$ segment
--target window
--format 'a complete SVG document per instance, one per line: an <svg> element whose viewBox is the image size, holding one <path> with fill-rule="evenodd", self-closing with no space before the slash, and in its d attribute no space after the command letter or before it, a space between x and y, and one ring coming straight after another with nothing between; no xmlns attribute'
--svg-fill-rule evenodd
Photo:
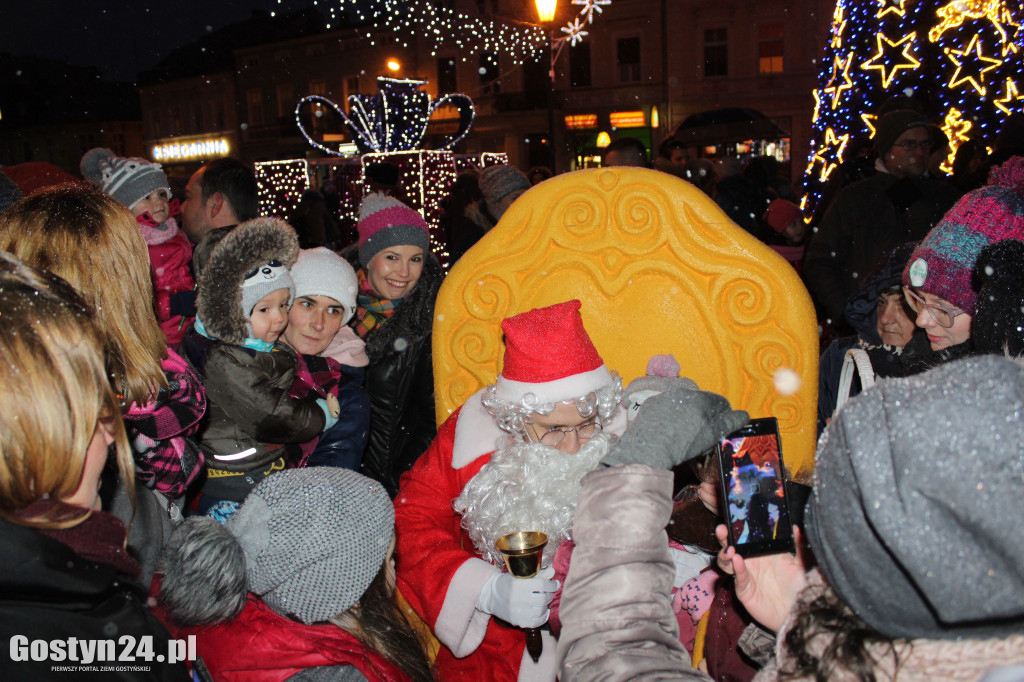
<svg viewBox="0 0 1024 682"><path fill-rule="evenodd" d="M346 79L345 84L345 92L346 98L352 95L359 93L360 85L358 76L353 76Z"/></svg>
<svg viewBox="0 0 1024 682"><path fill-rule="evenodd" d="M324 45L321 43L316 43L306 46L306 57L318 57L323 56L324 52Z"/></svg>
<svg viewBox="0 0 1024 682"><path fill-rule="evenodd" d="M783 49L784 45L783 38L783 24L770 24L759 26L759 73L763 74L770 73L783 73Z"/></svg>
<svg viewBox="0 0 1024 682"><path fill-rule="evenodd" d="M590 87L592 83L590 41L583 41L574 46L570 47L569 53L570 57L570 82L573 87Z"/></svg>
<svg viewBox="0 0 1024 682"><path fill-rule="evenodd" d="M277 116L283 118L292 115L296 104L296 98L294 92L294 84L277 85Z"/></svg>
<svg viewBox="0 0 1024 682"><path fill-rule="evenodd" d="M625 83L636 82L640 80L640 37L621 38L617 42L617 61L619 72L619 82Z"/></svg>
<svg viewBox="0 0 1024 682"><path fill-rule="evenodd" d="M491 95L500 93L500 89L498 56L493 53L482 53L480 56L480 64L479 71L480 77L481 93L485 95Z"/></svg>
<svg viewBox="0 0 1024 682"><path fill-rule="evenodd" d="M456 66L456 62L455 58L443 57L437 59L437 75L438 93L441 95L458 92Z"/></svg>
<svg viewBox="0 0 1024 682"><path fill-rule="evenodd" d="M327 86L325 81L320 80L316 81L309 81L308 94L312 95L327 96Z"/></svg>
<svg viewBox="0 0 1024 682"><path fill-rule="evenodd" d="M246 96L247 106L248 122L249 126L260 126L264 124L263 98L262 91L258 88L247 90L247 98Z"/></svg>
<svg viewBox="0 0 1024 682"><path fill-rule="evenodd" d="M727 29L723 28L709 29L704 31L704 73L705 77L724 76L728 75L728 58Z"/></svg>

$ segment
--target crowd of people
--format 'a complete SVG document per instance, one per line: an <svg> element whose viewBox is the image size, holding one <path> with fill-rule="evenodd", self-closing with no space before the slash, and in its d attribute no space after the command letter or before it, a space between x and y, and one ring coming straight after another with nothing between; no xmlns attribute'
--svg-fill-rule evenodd
<svg viewBox="0 0 1024 682"><path fill-rule="evenodd" d="M192 175L179 202L159 164L94 148L81 158L82 180L55 183L0 204L0 534L9 557L0 568L0 628L11 643L4 679L60 679L60 661L113 664L101 642L150 642L158 654L141 665L103 668L111 679L212 680L743 680L1024 679L1024 535L1013 511L1024 488L1024 363L1024 156L1006 156L977 184L978 162L954 185L929 171L930 125L917 111L898 108L878 118L873 171L835 191L819 221L808 221L770 162L710 164L668 139L652 165L642 144L623 141L607 149L607 166L651 166L688 180L717 200L727 214L797 269L835 337L820 356L818 442L812 489L770 518L792 526L797 551L745 557L730 546L721 487L708 453L752 416L684 377L671 356L651 357L647 373L625 385L589 337L578 300L567 300L507 317L500 374L436 426L432 345L435 300L446 273L547 170L500 165L460 175L445 202L443 225L452 259L438 261L424 217L400 198L385 168L376 168L358 210L357 239L346 245L322 196L309 191L289 220L260 215L254 171L232 157L209 162ZM531 575L514 575L495 541L524 529L544 534ZM89 660L70 654L85 641L100 642Z"/></svg>

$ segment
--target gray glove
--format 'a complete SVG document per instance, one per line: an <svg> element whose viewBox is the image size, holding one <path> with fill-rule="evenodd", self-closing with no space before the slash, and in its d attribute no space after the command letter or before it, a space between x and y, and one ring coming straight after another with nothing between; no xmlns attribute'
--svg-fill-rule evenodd
<svg viewBox="0 0 1024 682"><path fill-rule="evenodd" d="M669 469L708 451L724 436L738 429L749 421L749 415L744 411L732 410L727 399L717 394L681 386L649 398L643 403L636 418L602 461L605 466L630 463L646 464L655 468Z"/></svg>

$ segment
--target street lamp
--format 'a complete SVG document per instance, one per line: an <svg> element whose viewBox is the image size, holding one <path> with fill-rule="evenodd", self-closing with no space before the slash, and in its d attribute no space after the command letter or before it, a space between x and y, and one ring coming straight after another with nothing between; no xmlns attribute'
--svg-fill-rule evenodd
<svg viewBox="0 0 1024 682"><path fill-rule="evenodd" d="M547 91L548 125L548 146L549 166L552 172L556 174L555 133L556 126L554 109L555 93L555 66L558 54L555 50L555 44L556 40L554 22L557 9L557 0L535 0L539 24L544 28L547 36L547 44L549 56L548 86Z"/></svg>

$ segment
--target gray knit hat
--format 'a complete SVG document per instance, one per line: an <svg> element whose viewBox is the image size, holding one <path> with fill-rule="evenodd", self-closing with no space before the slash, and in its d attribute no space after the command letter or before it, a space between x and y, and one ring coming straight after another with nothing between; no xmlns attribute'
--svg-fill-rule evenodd
<svg viewBox="0 0 1024 682"><path fill-rule="evenodd" d="M370 193L363 200L360 206L357 227L359 238L359 261L365 267L376 254L386 248L403 245L420 246L426 255L430 250L428 225L421 214L393 197L377 193Z"/></svg>
<svg viewBox="0 0 1024 682"><path fill-rule="evenodd" d="M167 177L160 164L135 157L118 157L108 148L92 148L81 158L80 167L83 176L89 181L130 209L136 204L153 192L159 190L166 190L170 199L171 193Z"/></svg>
<svg viewBox="0 0 1024 682"><path fill-rule="evenodd" d="M351 265L342 257L324 246L300 251L298 259L290 272L295 285L294 297L321 295L329 297L339 302L344 308L343 325L355 314L358 288L358 277Z"/></svg>
<svg viewBox="0 0 1024 682"><path fill-rule="evenodd" d="M1024 367L990 354L952 362L915 377L885 380L849 402L826 430L817 451L814 489L805 512L806 532L821 570L838 595L871 627L889 638L920 638L939 639L1000 637L1024 631L1024 525L1020 521L1020 503L1024 495L1024 458L1019 454L1024 437Z"/></svg>
<svg viewBox="0 0 1024 682"><path fill-rule="evenodd" d="M379 483L347 469L332 467L313 467L287 470L273 474L254 488L239 511L228 520L227 528L237 539L245 554L249 590L260 597L274 611L308 624L319 622L344 612L359 600L382 567L393 535L394 512L390 497Z"/></svg>
<svg viewBox="0 0 1024 682"><path fill-rule="evenodd" d="M500 219L502 213L498 207L499 202L507 196L515 192L521 194L531 187L530 182L526 175L513 166L504 164L486 167L479 177L479 186L488 210L495 219Z"/></svg>
<svg viewBox="0 0 1024 682"><path fill-rule="evenodd" d="M241 284L241 304L243 312L246 316L250 316L256 304L264 297L275 291L286 288L289 292L288 303L295 297L295 285L288 269L280 260L271 259L249 272Z"/></svg>

